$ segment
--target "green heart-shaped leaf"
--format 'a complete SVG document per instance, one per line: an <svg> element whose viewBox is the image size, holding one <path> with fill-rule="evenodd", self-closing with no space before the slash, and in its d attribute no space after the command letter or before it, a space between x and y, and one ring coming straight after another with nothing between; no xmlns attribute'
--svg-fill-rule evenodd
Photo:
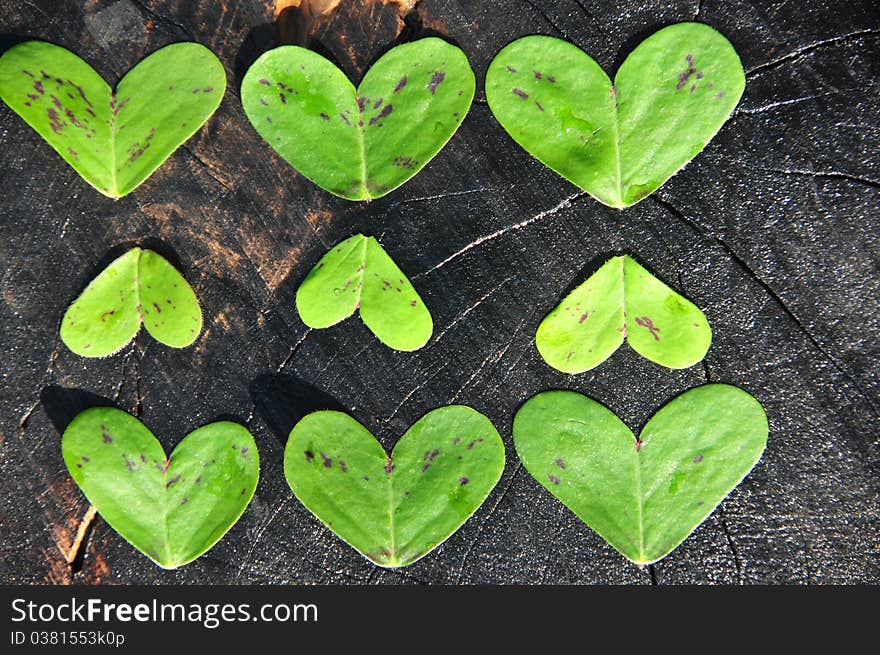
<svg viewBox="0 0 880 655"><path fill-rule="evenodd" d="M395 47L372 66L357 89L334 64L310 50L295 46L281 46L262 55L250 68L242 81L241 98L246 114L258 133L293 167L317 185L348 200L367 200L385 195L413 176L440 151L457 129L469 109L475 89L475 78L463 51L438 38L427 38Z"/></svg>
<svg viewBox="0 0 880 655"><path fill-rule="evenodd" d="M690 390L673 400L656 413L645 426L638 440L613 412L592 399L571 391L550 391L537 394L523 405L514 419L513 436L517 454L531 475L620 553L639 565L653 563L673 551L715 508L756 464L766 445L769 425L761 405L747 392L725 384L710 384Z"/></svg>
<svg viewBox="0 0 880 655"><path fill-rule="evenodd" d="M375 238L357 234L338 244L323 256L297 290L296 305L303 322L311 328L325 328L336 324L350 316L358 309L365 324L383 343L396 350L411 351L420 348L429 340L433 330L432 316L409 281Z"/></svg>
<svg viewBox="0 0 880 655"><path fill-rule="evenodd" d="M341 412L321 411L307 415L292 430L285 450L284 465L286 478L295 496L324 524L346 542L376 564L386 567L406 566L423 557L454 533L483 502L499 480L504 466L504 444L489 419L469 407L452 405L431 411L410 427L397 444L390 458L370 432L353 418Z"/></svg>
<svg viewBox="0 0 880 655"><path fill-rule="evenodd" d="M176 268L155 252L135 247L115 260L93 280L67 310L62 320L60 334L62 340L72 352L85 357L102 357L114 354L135 337L142 321L151 335L160 342L171 347L186 347L194 342L202 328L202 315L195 293Z"/></svg>
<svg viewBox="0 0 880 655"><path fill-rule="evenodd" d="M624 61L613 83L595 61L572 44L548 36L528 36L515 41L500 51L488 68L485 93L492 112L508 133L534 157L608 206L620 208L630 206L652 193L702 150L729 117L744 91L745 77L739 57L728 41L711 27L696 23L682 23L663 28L641 43Z"/></svg>
<svg viewBox="0 0 880 655"><path fill-rule="evenodd" d="M84 410L69 425L62 436L62 455L71 476L108 524L135 547L163 568L176 568L192 561L210 549L240 517L252 498L259 476L259 456L252 435L241 425L224 421L212 423L189 433L167 459L161 444L138 419L118 409L102 407Z"/></svg>
<svg viewBox="0 0 880 655"><path fill-rule="evenodd" d="M707 319L700 309L656 278L629 256L613 257L587 280L567 296L541 323L536 334L536 345L543 358L550 366L567 373L578 373L590 370L604 361L618 348L625 338L634 350L651 361L670 368L686 368L702 360L711 344L712 333Z"/></svg>
<svg viewBox="0 0 880 655"><path fill-rule="evenodd" d="M166 160L168 156L195 133L217 108L225 92L226 78L222 64L210 50L197 43L177 43L162 48L143 60L126 74L114 90L82 59L64 48L48 43L31 41L14 46L0 58L0 97L33 128L90 184L106 196L117 198L130 193Z"/></svg>

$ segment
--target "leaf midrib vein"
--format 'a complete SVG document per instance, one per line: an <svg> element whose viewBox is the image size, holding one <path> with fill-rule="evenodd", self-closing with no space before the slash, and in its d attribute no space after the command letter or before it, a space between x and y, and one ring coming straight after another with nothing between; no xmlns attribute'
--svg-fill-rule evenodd
<svg viewBox="0 0 880 655"><path fill-rule="evenodd" d="M391 470L387 475L388 479L389 497L389 523L390 545L390 563L395 562L397 556L396 553L395 534L394 513L393 471L393 452L391 456L386 456L391 464Z"/></svg>
<svg viewBox="0 0 880 655"><path fill-rule="evenodd" d="M115 196L119 197L119 189L117 175L116 139L118 130L116 120L117 116L114 112L116 93L116 89L110 89L110 118L111 158L111 170L112 190Z"/></svg>
<svg viewBox="0 0 880 655"><path fill-rule="evenodd" d="M642 489L641 456L640 447L644 444L640 440L641 435L635 436L636 458L636 489L637 505L636 510L639 539L639 559L644 561L644 525L643 521L644 499ZM623 320L623 331L624 339L627 339L627 328L628 322L626 300L626 280L625 257L621 255L620 259L621 265L621 277L622 297L621 297Z"/></svg>
<svg viewBox="0 0 880 655"><path fill-rule="evenodd" d="M618 100L618 89L615 81L612 85L612 102L615 146L616 166L616 180L618 207L624 207L622 188L622 172L620 146L620 140Z"/></svg>
<svg viewBox="0 0 880 655"><path fill-rule="evenodd" d="M644 546L644 527L643 518L644 500L642 490L641 455L637 445L636 458L636 481L637 503L637 515L639 539L639 561L645 561ZM636 437L637 441L640 438Z"/></svg>
<svg viewBox="0 0 880 655"><path fill-rule="evenodd" d="M362 246L363 250L361 258L360 268L361 268L358 282L360 286L359 285L357 296L357 311L360 311L362 298L364 291L364 285L366 277L367 253L369 237L367 236L363 236L362 241Z"/></svg>
<svg viewBox="0 0 880 655"><path fill-rule="evenodd" d="M355 104L358 114L358 124L356 128L358 132L358 137L361 159L361 183L365 201L371 199L367 185L367 175L366 152L365 146L366 124L364 121L364 113L361 108L360 101L359 89L355 90Z"/></svg>
<svg viewBox="0 0 880 655"><path fill-rule="evenodd" d="M169 504L168 500L169 490L167 484L171 463L171 457L166 454L167 467L163 473L163 480L165 484L164 491L164 500L163 507L164 519L165 545L166 565L170 564L171 560L169 522L169 514L168 510Z"/></svg>

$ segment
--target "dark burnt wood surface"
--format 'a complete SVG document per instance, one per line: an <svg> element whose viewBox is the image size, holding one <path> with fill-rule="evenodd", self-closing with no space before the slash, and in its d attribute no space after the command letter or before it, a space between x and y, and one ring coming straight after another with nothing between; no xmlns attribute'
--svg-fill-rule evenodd
<svg viewBox="0 0 880 655"><path fill-rule="evenodd" d="M874 0L853 2L497 0L348 1L290 0L276 31L274 3L254 0L29 0L0 3L3 47L31 38L54 41L80 54L112 83L141 58L169 42L192 39L213 48L228 70L229 90L216 116L134 193L116 202L98 195L7 107L0 107L0 323L4 368L1 394L2 580L15 583L847 583L880 581L880 480L878 476L880 191L880 9ZM603 207L523 152L498 125L485 104L482 82L492 56L510 40L534 32L560 36L582 47L612 73L640 40L665 24L692 19L707 22L728 36L741 55L749 81L739 109L703 153L654 195L624 212ZM681 547L658 565L641 570L627 562L545 491L520 467L510 441L514 410L535 392L550 388L576 389L605 403L636 429L675 395L707 381L732 383L751 391L768 410L770 443L758 467ZM277 41L305 43L332 58L354 79L395 42L438 33L464 48L478 76L477 100L460 130L423 172L387 197L367 204L336 199L299 176L255 134L242 111L237 91L246 66ZM434 553L401 572L376 568L326 530L293 497L283 478L282 453L288 430L312 408L341 407L369 426L387 448L424 411L453 402L469 404L491 417L509 445L504 478L475 516ZM193 428L222 416L245 422L261 450L262 476L256 496L239 523L204 557L178 571L162 572L97 517L74 546L88 504L66 472L60 453L60 432L78 410L103 401L138 414L169 449ZM705 310L716 336L704 364L682 371L663 370L624 348L587 375L565 376L543 364L532 341L539 320L603 258L629 252ZM167 349L142 333L133 346L103 361L75 357L58 341L58 324L67 305L122 246L135 243L158 249L176 261L197 290L207 318L203 335L190 349ZM376 235L414 282L434 313L435 335L427 347L413 354L390 351L355 318L323 332L306 329L293 308L296 286L328 246L358 231Z"/></svg>

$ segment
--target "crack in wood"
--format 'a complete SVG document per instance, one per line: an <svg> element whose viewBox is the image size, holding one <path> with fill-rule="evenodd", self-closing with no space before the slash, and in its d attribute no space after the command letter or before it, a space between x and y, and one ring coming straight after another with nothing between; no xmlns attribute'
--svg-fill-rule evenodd
<svg viewBox="0 0 880 655"><path fill-rule="evenodd" d="M528 352L527 348L520 349L519 355L507 368L503 374L497 377L498 381L488 392L489 396L493 395L502 384L507 381L511 374L517 367L522 359ZM502 360L525 324L533 318L534 310L522 319L503 348L499 353L498 362Z"/></svg>
<svg viewBox="0 0 880 655"><path fill-rule="evenodd" d="M220 178L209 164L192 150L185 142L180 147L188 153L189 153L195 162L199 164L206 174L221 186L227 192L233 195L236 193L236 189Z"/></svg>
<svg viewBox="0 0 880 655"><path fill-rule="evenodd" d="M552 19L536 4L530 0L522 0L532 8L533 12L539 16L566 40L572 43L576 43L573 39L569 37L565 31Z"/></svg>
<svg viewBox="0 0 880 655"><path fill-rule="evenodd" d="M784 313L805 336L816 349L845 379L849 381L857 392L867 401L867 405L875 416L880 416L880 412L871 394L861 386L860 382L843 366L807 328L787 305L784 299L766 282L722 239L710 233L704 228L686 216L667 201L662 199L655 194L650 196L654 203L663 208L670 214L687 225L698 234L710 239L718 244L742 271L768 294Z"/></svg>
<svg viewBox="0 0 880 655"><path fill-rule="evenodd" d="M749 108L741 106L737 108L736 112L732 118L736 118L739 115L754 115L764 113L780 107L784 107L799 104L808 101L835 95L833 92L817 94L773 102L753 108Z"/></svg>
<svg viewBox="0 0 880 655"><path fill-rule="evenodd" d="M54 346L49 358L40 386L39 390L35 392L36 398L30 407L25 411L24 415L20 418L18 426L20 430L25 430L28 422L33 414L39 406L41 402L39 396L40 392L54 381L54 368L62 347L62 343L60 339L60 334L56 333Z"/></svg>
<svg viewBox="0 0 880 655"><path fill-rule="evenodd" d="M580 9L586 16L592 20L596 19L591 12L587 8L585 4L580 0L574 0Z"/></svg>
<svg viewBox="0 0 880 655"><path fill-rule="evenodd" d="M509 342L506 347L496 353L491 353L487 355L471 376L467 380L462 386L458 388L450 398L449 404L455 403L461 394L480 374L491 360L492 365L497 364L506 352L509 347Z"/></svg>
<svg viewBox="0 0 880 655"><path fill-rule="evenodd" d="M754 77L788 62L798 59L807 55L818 49L864 37L880 34L880 31L872 29L866 29L853 32L847 34L816 41L798 48L787 54L755 66L746 71L746 78Z"/></svg>
<svg viewBox="0 0 880 655"><path fill-rule="evenodd" d="M302 344L312 332L312 328L307 328L301 337L296 341L287 354L277 366L275 367L274 372L277 376L288 365L299 348ZM251 402L251 407L244 424L251 430L251 424L255 416L257 404L255 400Z"/></svg>
<svg viewBox="0 0 880 655"><path fill-rule="evenodd" d="M717 513L718 519L723 531L728 546L733 556L736 573L736 584L740 585L744 584L743 571L743 565L737 548L735 544L727 523L722 503L717 509Z"/></svg>
<svg viewBox="0 0 880 655"><path fill-rule="evenodd" d="M486 517L480 520L478 529L474 539L468 547L462 560L455 583L457 585L461 584L463 577L467 561L477 543L478 543L485 527L512 487L516 477L522 468L522 462L518 459L515 467L504 489Z"/></svg>
<svg viewBox="0 0 880 655"><path fill-rule="evenodd" d="M525 220L480 237L464 246L434 266L414 276L413 280L425 276L441 268L452 261L487 242L492 241L509 233L520 230L570 207L577 201L587 196L587 191L580 191L567 197L548 210L543 211Z"/></svg>
<svg viewBox="0 0 880 655"><path fill-rule="evenodd" d="M384 424L390 422L397 414L400 410L412 397L414 395L444 370L449 363L447 360L444 364L437 368L426 378L419 384L406 394L401 401L387 418L383 419Z"/></svg>
<svg viewBox="0 0 880 655"><path fill-rule="evenodd" d="M515 278L515 275L511 275L484 294L477 300L457 315L432 341L427 348L429 350L435 347L443 338L447 333L489 298L495 294L511 280Z"/></svg>
<svg viewBox="0 0 880 655"><path fill-rule="evenodd" d="M752 165L748 165L751 170L755 170L786 175L819 178L840 179L867 186L880 190L880 180L855 175L848 173L837 171L814 171L806 169L788 169L766 168Z"/></svg>
<svg viewBox="0 0 880 655"><path fill-rule="evenodd" d="M482 187L433 195L410 198L397 201L389 205L385 211L389 212L393 209L399 206L409 204L449 198L478 193L501 193L510 191L517 187L514 183L507 186L499 188Z"/></svg>

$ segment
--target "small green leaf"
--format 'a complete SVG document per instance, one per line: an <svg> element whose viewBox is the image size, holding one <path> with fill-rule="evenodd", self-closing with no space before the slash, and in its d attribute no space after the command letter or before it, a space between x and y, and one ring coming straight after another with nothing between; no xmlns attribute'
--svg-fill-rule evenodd
<svg viewBox="0 0 880 655"><path fill-rule="evenodd" d="M471 408L452 405L433 410L416 422L401 438L389 457L370 432L353 418L341 412L321 411L307 415L292 430L285 450L284 465L286 478L295 496L323 523L347 543L376 564L386 567L404 567L426 555L453 534L480 506L497 483L504 466L504 444L489 419Z"/></svg>
<svg viewBox="0 0 880 655"><path fill-rule="evenodd" d="M296 46L281 46L262 55L250 68L242 81L241 96L245 112L258 133L293 167L317 185L348 200L367 200L385 195L412 177L433 158L453 135L469 110L475 88L475 78L463 51L438 38L427 38L395 47L372 66L357 89L334 64L312 51Z"/></svg>
<svg viewBox="0 0 880 655"><path fill-rule="evenodd" d="M143 320L148 332L159 342L172 347L186 347L194 342L202 328L202 315L195 293L179 272L166 260L152 251L133 248L114 261L92 281L68 309L62 320L60 334L62 340L72 352L85 357L102 357L114 354L134 338Z"/></svg>
<svg viewBox="0 0 880 655"><path fill-rule="evenodd" d="M571 391L551 391L538 394L524 404L515 417L513 428L515 448L525 468L541 484L626 558L641 565L657 562L676 548L715 508L753 468L766 446L768 431L767 417L757 400L743 390L725 384L708 384L683 393L656 413L645 426L638 440L613 412L592 399Z"/></svg>
<svg viewBox="0 0 880 655"><path fill-rule="evenodd" d="M629 207L653 192L701 151L723 125L739 101L746 82L739 56L727 40L712 28L698 23L682 23L663 28L642 42L626 59L612 82L596 62L573 44L548 36L528 36L515 41L500 51L489 67L486 80L486 97L494 116L514 139L537 159L605 204L617 208Z"/></svg>
<svg viewBox="0 0 880 655"><path fill-rule="evenodd" d="M211 51L198 43L176 43L160 49L143 60L123 77L115 91L82 59L64 48L46 42L30 41L14 46L0 57L0 97L33 128L90 184L106 196L117 198L130 193L166 160L169 155L194 134L218 107L225 92L226 80L223 66Z"/></svg>
<svg viewBox="0 0 880 655"><path fill-rule="evenodd" d="M296 295L297 309L304 323L313 328L325 328L336 324L350 316L358 309L365 324L383 343L396 350L412 351L422 347L429 340L433 330L432 318L424 303L404 274L388 255L375 238L357 234L338 244L324 255L301 284Z"/></svg>
<svg viewBox="0 0 880 655"><path fill-rule="evenodd" d="M702 360L711 344L712 333L707 319L700 309L653 276L629 256L613 257L587 280L567 296L541 323L536 334L536 345L543 358L550 366L567 373L580 373L598 366L618 348L625 338L637 353L656 363L674 369L689 367Z"/></svg>
<svg viewBox="0 0 880 655"><path fill-rule="evenodd" d="M190 433L167 458L161 444L138 419L118 409L101 407L85 410L70 423L62 436L62 454L70 475L108 524L136 548L163 568L176 568L192 561L210 549L240 517L253 496L259 476L259 456L252 435L241 425L224 421L209 424Z"/></svg>

